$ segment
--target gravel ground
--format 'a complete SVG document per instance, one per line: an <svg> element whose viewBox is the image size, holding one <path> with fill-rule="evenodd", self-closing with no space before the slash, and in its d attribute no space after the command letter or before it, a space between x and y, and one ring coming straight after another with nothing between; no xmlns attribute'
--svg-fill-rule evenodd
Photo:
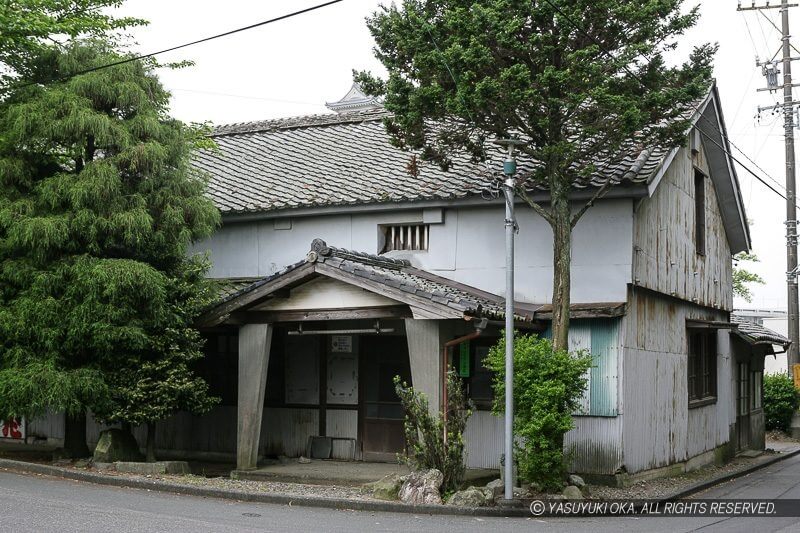
<svg viewBox="0 0 800 533"><path fill-rule="evenodd" d="M227 470L218 464L216 470L212 468L192 468L196 472L204 472L206 475L141 475L122 473L114 471L102 471L103 475L143 480L161 480L184 485L242 491L252 493L276 493L301 496L312 496L330 498L340 498L361 501L376 500L369 494L362 494L359 487L350 487L267 481L233 480L223 474ZM638 482L627 488L618 488L594 485L590 486L586 495L589 499L652 499L666 497L699 482L723 475L743 470L774 455L775 452L768 451L756 458L738 457L723 466L710 465L689 473L674 477ZM39 458L12 456L17 454L1 454L11 458L46 463ZM529 499L543 499L561 496L550 494L530 494ZM58 464L63 467L86 470L72 465ZM784 437L780 442L787 442L788 437Z"/></svg>

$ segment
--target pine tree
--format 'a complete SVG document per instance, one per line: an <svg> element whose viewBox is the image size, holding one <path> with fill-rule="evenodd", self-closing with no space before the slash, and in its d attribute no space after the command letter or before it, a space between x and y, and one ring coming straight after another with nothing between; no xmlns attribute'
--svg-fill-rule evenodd
<svg viewBox="0 0 800 533"><path fill-rule="evenodd" d="M397 145L421 151L423 158L447 166L453 153L466 152L478 160L488 157L485 145L490 138L517 135L526 143L518 148L524 157L537 163L529 173L519 176L516 193L549 224L553 233L553 340L557 350L568 349L572 231L591 204L607 192L608 185L594 189L594 196L581 206L573 199L573 182L591 176L599 164L613 163L633 150L631 145L673 147L684 143L688 120L686 112L710 87L715 46L706 44L696 48L682 65L670 66L665 59L685 31L698 21L698 9L682 11L683 0L490 0L404 0L378 10L366 23L376 41L376 55L389 73L386 80L361 72L355 76L368 93L385 97L386 108L394 114L386 126ZM546 189L550 201L540 203L527 193Z"/></svg>
<svg viewBox="0 0 800 533"><path fill-rule="evenodd" d="M204 195L205 181L188 164L199 132L167 116L168 95L153 73L154 62L136 61L46 84L31 85L12 90L0 105L0 417L41 414L47 409L65 412L79 423L87 408L106 420L136 422L160 420L180 408L203 410L210 406L206 384L191 372L191 362L200 355L200 341L190 324L207 293L202 274L207 269L205 258L188 256L190 243L209 235L220 221L218 211ZM56 78L123 59L108 42L93 40L41 52L32 68L51 71ZM139 382L146 379L170 384L152 387ZM134 415L129 407L137 406L147 415Z"/></svg>

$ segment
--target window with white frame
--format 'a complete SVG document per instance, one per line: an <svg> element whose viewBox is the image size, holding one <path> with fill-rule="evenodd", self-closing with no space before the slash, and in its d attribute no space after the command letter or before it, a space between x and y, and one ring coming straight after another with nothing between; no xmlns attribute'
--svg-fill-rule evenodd
<svg viewBox="0 0 800 533"><path fill-rule="evenodd" d="M427 251L429 248L429 224L397 224L395 225L385 225L380 227L383 238L383 243L380 254L396 250L415 251Z"/></svg>

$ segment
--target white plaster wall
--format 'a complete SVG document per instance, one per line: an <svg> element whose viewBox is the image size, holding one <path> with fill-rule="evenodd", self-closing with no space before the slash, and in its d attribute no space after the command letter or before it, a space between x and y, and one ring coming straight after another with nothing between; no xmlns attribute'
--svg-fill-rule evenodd
<svg viewBox="0 0 800 533"><path fill-rule="evenodd" d="M422 209L384 213L332 215L291 219L291 229L277 229L273 220L232 224L223 227L211 238L195 246L195 252L209 251L213 262L210 277L244 277L269 275L304 258L314 238L322 238L330 245L370 253L378 253L380 224L423 222ZM430 249L426 252L392 252L391 256L407 258L415 266L496 294L504 292L504 214L502 206L486 206L445 209L443 223L430 225ZM572 298L575 303L625 301L627 284L631 281L632 261L633 205L629 199L603 200L588 211L576 227L573 235ZM517 238L516 261L516 299L526 302L549 303L552 292L552 233L548 224L526 206L520 204L517 211L520 230Z"/></svg>

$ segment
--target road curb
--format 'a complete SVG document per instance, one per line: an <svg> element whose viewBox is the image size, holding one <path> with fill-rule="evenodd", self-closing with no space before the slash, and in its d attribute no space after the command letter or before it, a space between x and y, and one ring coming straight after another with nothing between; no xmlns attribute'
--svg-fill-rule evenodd
<svg viewBox="0 0 800 533"><path fill-rule="evenodd" d="M794 451L777 454L773 457L760 463L739 471L718 476L712 479L702 481L674 493L661 499L661 501L668 501L682 499L717 485L749 474L784 460L791 458L800 454L800 448Z"/></svg>
<svg viewBox="0 0 800 533"><path fill-rule="evenodd" d="M0 469L43 475L116 487L141 489L183 495L260 503L348 510L418 514L463 516L512 517L532 517L527 505L517 508L503 508L493 507L477 508L442 505L408 505L397 502L367 501L311 496L299 496L277 493L259 493L203 487L196 487L159 480L146 480L112 476L60 467L0 458ZM737 472L727 474L697 483L658 500L664 502L681 499L711 487L751 473L781 461L800 454L800 449L775 456L775 457Z"/></svg>
<svg viewBox="0 0 800 533"><path fill-rule="evenodd" d="M117 487L133 488L193 496L262 503L363 511L442 515L509 517L531 517L528 507L512 508L477 508L442 505L409 505L397 502L362 501L339 498L333 498L267 493L253 493L241 491L213 488L195 487L158 480L143 480L112 476L60 467L5 459L0 459L0 468L20 472L38 474Z"/></svg>

